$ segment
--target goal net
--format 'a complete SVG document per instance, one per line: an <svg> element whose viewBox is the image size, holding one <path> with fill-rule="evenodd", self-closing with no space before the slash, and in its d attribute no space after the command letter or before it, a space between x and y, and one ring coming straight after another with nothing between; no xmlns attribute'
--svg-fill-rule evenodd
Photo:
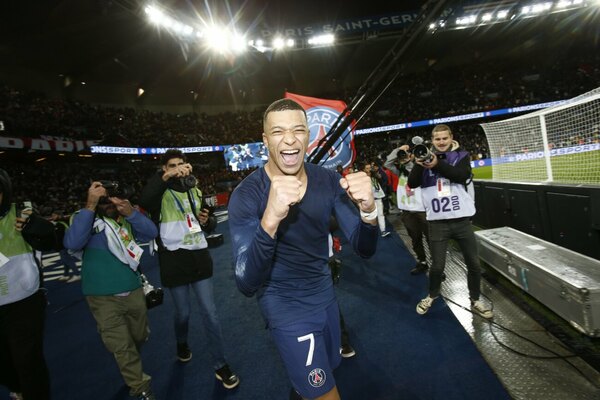
<svg viewBox="0 0 600 400"><path fill-rule="evenodd" d="M559 105L502 121L481 124L486 135L492 160L493 180L506 181L575 183L582 184L600 184L600 87Z"/></svg>

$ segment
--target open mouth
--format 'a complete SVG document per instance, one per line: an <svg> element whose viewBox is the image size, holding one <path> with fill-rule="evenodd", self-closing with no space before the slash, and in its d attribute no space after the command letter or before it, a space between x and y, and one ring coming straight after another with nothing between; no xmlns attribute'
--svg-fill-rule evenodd
<svg viewBox="0 0 600 400"><path fill-rule="evenodd" d="M299 160L300 156L300 151L298 150L284 150L280 152L284 165L288 166L292 166L297 164Z"/></svg>

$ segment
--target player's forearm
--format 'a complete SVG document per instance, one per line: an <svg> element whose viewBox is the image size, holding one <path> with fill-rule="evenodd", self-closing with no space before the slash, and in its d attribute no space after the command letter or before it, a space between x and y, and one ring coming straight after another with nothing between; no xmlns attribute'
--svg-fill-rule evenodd
<svg viewBox="0 0 600 400"><path fill-rule="evenodd" d="M235 277L238 288L245 296L252 296L263 285L268 278L271 272L276 242L266 231L259 226L254 232L241 232L233 235L233 246L235 262ZM232 226L232 231L240 232ZM251 240L240 239L242 238L251 238Z"/></svg>
<svg viewBox="0 0 600 400"><path fill-rule="evenodd" d="M360 220L356 208L352 203L347 196L339 196L334 206L334 212L340 228L352 246L354 251L360 256L364 258L370 258L374 253L376 248L379 235L379 229L377 224L366 223ZM372 221L376 222L376 219Z"/></svg>
<svg viewBox="0 0 600 400"><path fill-rule="evenodd" d="M351 242L355 252L360 256L364 258L370 258L375 253L379 236L379 229L377 224L370 224L360 223L352 237Z"/></svg>

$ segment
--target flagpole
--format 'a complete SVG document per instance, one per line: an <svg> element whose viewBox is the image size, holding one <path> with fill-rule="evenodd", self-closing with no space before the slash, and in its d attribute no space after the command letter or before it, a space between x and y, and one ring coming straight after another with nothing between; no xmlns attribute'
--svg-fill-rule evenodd
<svg viewBox="0 0 600 400"><path fill-rule="evenodd" d="M379 98L400 74L402 65L400 59L404 56L415 41L419 37L428 29L430 23L438 17L448 1L444 0L429 0L422 8L420 13L410 26L402 35L361 86L351 102L339 116L319 144L320 145L325 138L329 138L315 155L309 155L307 161L315 164L319 163L352 122L356 115L361 114L358 120L359 122ZM362 108L362 103L372 98L374 93L380 90L383 85L383 88L368 106ZM389 74L395 67L396 71L392 78L388 79ZM386 78L388 83L382 84Z"/></svg>

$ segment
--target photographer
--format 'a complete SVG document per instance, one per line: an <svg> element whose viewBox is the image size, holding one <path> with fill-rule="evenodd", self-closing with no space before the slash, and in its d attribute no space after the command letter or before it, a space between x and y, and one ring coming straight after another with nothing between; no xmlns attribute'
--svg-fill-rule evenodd
<svg viewBox="0 0 600 400"><path fill-rule="evenodd" d="M398 207L401 211L401 220L406 228L407 232L411 239L413 249L417 257L417 265L409 272L413 275L427 272L428 268L424 247L423 236L429 241L429 230L424 206L423 206L421 190L420 188L411 189L407 184L408 177L414 166L414 156L410 151L409 145L405 144L390 152L384 165L398 175L397 196L397 203Z"/></svg>
<svg viewBox="0 0 600 400"><path fill-rule="evenodd" d="M91 311L97 323L98 331L108 351L112 353L132 396L147 400L154 399L151 389L151 378L143 372L139 348L148 339L149 332L146 303L138 270L139 262L143 251L136 242L153 240L159 234L153 222L133 208L128 200L108 196L120 194L108 192L101 182L93 182L88 190L86 207L74 214L71 225L65 234L64 243L66 248L76 251L83 250L82 265L82 290Z"/></svg>
<svg viewBox="0 0 600 400"><path fill-rule="evenodd" d="M232 373L225 359L221 329L217 314L213 292L213 265L205 235L216 227L216 220L210 216L202 200L202 194L196 186L197 182L192 173L192 166L187 162L184 154L180 150L170 149L162 157L162 169L150 179L141 194L140 203L151 215L154 222L159 225L160 233L158 248L161 280L163 285L168 288L175 306L175 331L177 343L177 357L182 362L188 362L193 357L188 345L188 332L190 312L190 292L194 291L201 309L209 340L209 351L216 378L222 382L225 388L231 389L239 385L239 378Z"/></svg>
<svg viewBox="0 0 600 400"><path fill-rule="evenodd" d="M431 137L434 151L423 154L414 150L416 163L408 178L408 187L413 188L421 187L423 203L429 223L430 247L432 262L429 278L429 294L417 304L416 310L420 314L425 314L439 295L446 259L446 252L449 240L454 239L458 244L463 254L468 272L468 287L472 310L485 318L493 318L493 313L480 299L480 278L481 274L476 242L470 219L475 213L474 199L467 189L472 177L469 153L460 149L458 142L454 141L450 126L443 124L434 126Z"/></svg>
<svg viewBox="0 0 600 400"><path fill-rule="evenodd" d="M41 288L41 263L34 250L47 250L56 246L53 224L38 216L30 214L31 210L18 214L16 205L13 201L12 183L8 174L0 168L0 349L0 384L7 387L15 397L27 400L50 399L49 375L43 352L43 336L46 301L45 293Z"/></svg>

